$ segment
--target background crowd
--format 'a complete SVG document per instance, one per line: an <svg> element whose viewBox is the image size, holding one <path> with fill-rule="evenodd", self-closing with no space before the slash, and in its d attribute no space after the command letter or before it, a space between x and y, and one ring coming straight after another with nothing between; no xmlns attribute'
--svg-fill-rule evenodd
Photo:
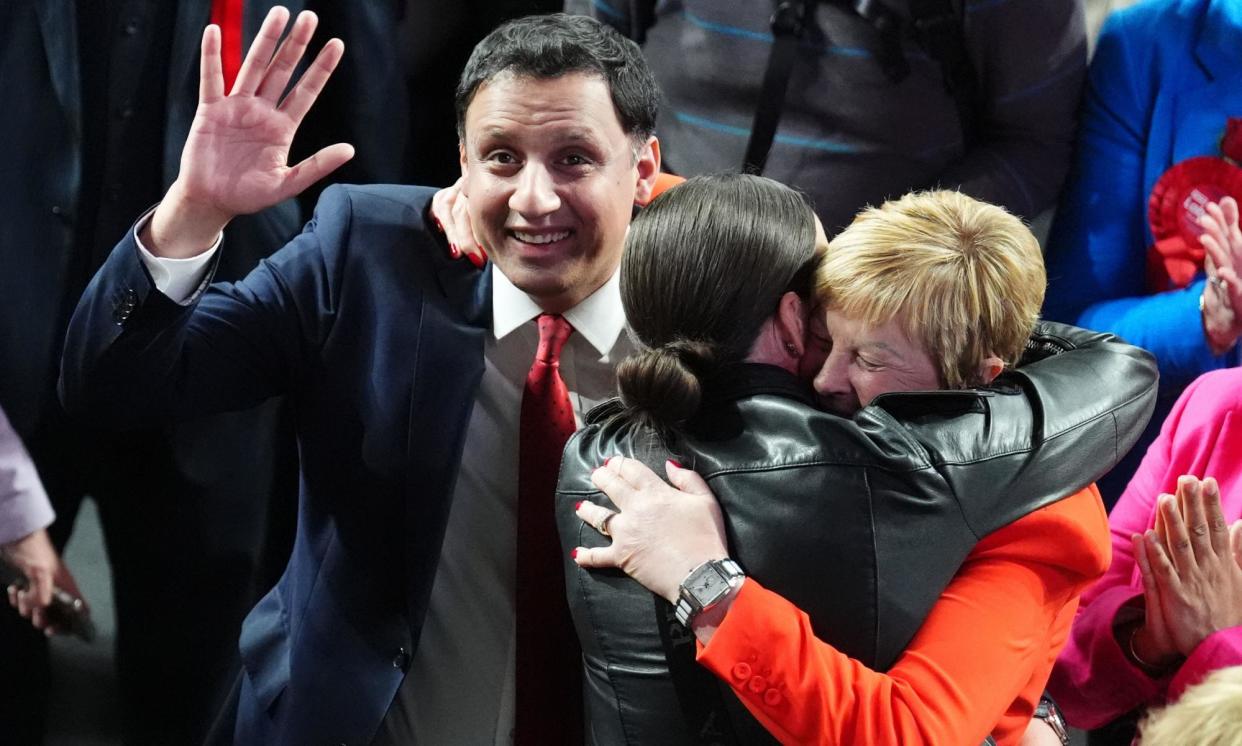
<svg viewBox="0 0 1242 746"><path fill-rule="evenodd" d="M1238 338L1242 328L1242 238L1235 199L1242 197L1242 3L1237 0L1145 0L1139 3L1015 0L913 3L811 3L805 22L776 29L771 4L749 0L566 0L564 11L593 16L641 45L663 95L657 127L664 170L684 176L740 169L753 156L763 102L777 109L762 173L808 194L830 238L864 208L918 189L953 188L1051 228L1043 242L1048 282L1042 317L1117 335L1153 353L1161 369L1160 398L1145 436L1099 484L1112 531L1112 565L1087 591L1048 686L1073 727L1094 730L1092 743L1128 743L1150 707L1167 722L1227 711L1210 693L1235 688L1242 659L1242 537L1218 530L1164 566L1150 528L1164 535L1199 506L1222 527L1242 517L1231 415L1239 408ZM252 409L167 425L105 422L63 410L56 386L66 327L83 291L116 242L177 178L199 95L198 50L203 26L221 25L228 84L274 2L212 1L75 3L19 0L0 9L0 65L22 95L0 125L10 153L0 170L9 195L0 206L0 431L0 453L17 465L0 469L0 540L35 583L0 614L0 743L39 743L47 731L53 677L39 604L51 582L76 592L72 569L58 562L85 496L96 503L113 578L120 736L127 743L191 743L208 733L242 667L236 648L244 616L282 574L294 543L298 481L297 415L280 396ZM354 145L353 160L298 196L229 222L215 280L238 280L299 232L329 183L451 185L461 174L453 90L474 44L505 18L561 10L561 2L309 2L282 4L319 14L319 31L307 59L331 36L345 41L346 54L293 141L292 163L338 141ZM54 512L19 516L15 496L45 493ZM446 231L454 255L480 242L451 222ZM112 309L120 326L140 299L121 296ZM1149 743L1166 743L1173 728L1152 720ZM402 646L393 667L419 669ZM780 73L779 49L792 50L792 62Z"/></svg>

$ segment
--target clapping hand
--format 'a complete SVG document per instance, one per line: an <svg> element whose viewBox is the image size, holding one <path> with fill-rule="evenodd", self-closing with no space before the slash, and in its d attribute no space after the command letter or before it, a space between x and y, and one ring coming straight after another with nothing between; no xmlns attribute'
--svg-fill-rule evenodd
<svg viewBox="0 0 1242 746"><path fill-rule="evenodd" d="M1178 483L1177 496L1163 495L1158 499L1155 529L1132 538L1143 581L1146 618L1134 638L1135 652L1146 662L1165 667L1181 656L1187 656L1208 636L1220 630L1242 625L1242 520L1230 527L1226 522L1221 507L1219 488L1214 479L1199 480L1191 476L1182 476Z"/></svg>
<svg viewBox="0 0 1242 746"><path fill-rule="evenodd" d="M1203 298L1203 321L1205 333L1214 352L1220 354L1232 347L1242 333L1242 287L1238 272L1242 270L1242 231L1239 227L1239 208L1233 197L1225 197L1220 202L1207 205L1207 214L1200 217L1199 224L1205 230L1199 239L1205 250L1205 269L1208 279Z"/></svg>
<svg viewBox="0 0 1242 746"><path fill-rule="evenodd" d="M324 148L296 165L288 166L288 157L294 134L340 60L345 46L337 39L330 40L291 90L285 93L293 73L305 53L317 25L317 16L308 11L298 15L283 44L280 40L290 15L287 9L277 6L269 12L244 60L232 90L226 92L222 70L220 29L213 25L204 30L201 53L199 104L183 151L179 174L142 237L149 249L162 256L185 257L203 253L233 216L253 213L293 197L352 158L353 147L342 142Z"/></svg>
<svg viewBox="0 0 1242 746"><path fill-rule="evenodd" d="M579 503L575 513L585 522L612 537L612 544L607 547L575 549L574 561L580 566L590 568L618 567L649 590L673 603L677 600L681 583L692 570L705 562L726 557L727 551L723 520L719 505L704 480L694 471L682 468L670 461L665 466L671 485L642 463L634 459L614 456L592 474L592 482L608 496L620 510L615 512L589 501Z"/></svg>

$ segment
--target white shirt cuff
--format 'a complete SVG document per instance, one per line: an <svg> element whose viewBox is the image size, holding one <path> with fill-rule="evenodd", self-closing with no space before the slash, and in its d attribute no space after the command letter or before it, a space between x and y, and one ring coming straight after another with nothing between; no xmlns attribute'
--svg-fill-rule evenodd
<svg viewBox="0 0 1242 746"><path fill-rule="evenodd" d="M154 207L137 220L134 229L134 238L139 251L140 258L154 282L156 289L175 302L181 305L190 305L205 288L205 282L210 261L221 245L223 234L219 234L209 249L201 254L187 258L171 258L154 256L145 246L139 237L141 232L153 215Z"/></svg>

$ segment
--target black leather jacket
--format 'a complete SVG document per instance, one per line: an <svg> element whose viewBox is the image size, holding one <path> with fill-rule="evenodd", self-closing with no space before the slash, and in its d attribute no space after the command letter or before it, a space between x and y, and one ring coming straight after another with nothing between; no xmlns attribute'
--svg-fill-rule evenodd
<svg viewBox="0 0 1242 746"><path fill-rule="evenodd" d="M1158 376L1153 356L1112 336L1043 322L1032 337L1024 363L983 390L884 394L849 421L815 409L806 389L785 371L766 365L740 365L707 382L702 412L669 442L623 417L617 401L599 405L565 450L557 496L557 518L565 557L574 546L601 546L607 541L573 515L573 503L586 499L614 507L590 482L590 472L616 453L641 459L657 470L671 456L707 479L723 509L731 554L752 577L806 611L818 636L877 671L891 667L978 539L1041 506L1078 491L1105 473L1130 448L1151 415ZM671 607L616 570L587 572L566 560L567 595L585 657L588 741L599 744L769 743L773 741L726 687L693 663L693 636L673 619Z"/></svg>

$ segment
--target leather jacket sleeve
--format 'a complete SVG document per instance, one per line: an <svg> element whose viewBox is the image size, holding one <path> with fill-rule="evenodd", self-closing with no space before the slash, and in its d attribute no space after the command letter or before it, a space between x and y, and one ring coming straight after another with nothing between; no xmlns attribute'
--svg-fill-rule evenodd
<svg viewBox="0 0 1242 746"><path fill-rule="evenodd" d="M966 521L980 538L1041 506L1086 487L1108 471L1128 452L1144 429L1155 404L1159 376L1153 355L1114 336L1051 322L1037 324L1019 367L1003 374L989 387L976 390L898 393L880 396L854 419L864 430L909 436L912 447L922 449L927 462L943 476L961 502Z"/></svg>

